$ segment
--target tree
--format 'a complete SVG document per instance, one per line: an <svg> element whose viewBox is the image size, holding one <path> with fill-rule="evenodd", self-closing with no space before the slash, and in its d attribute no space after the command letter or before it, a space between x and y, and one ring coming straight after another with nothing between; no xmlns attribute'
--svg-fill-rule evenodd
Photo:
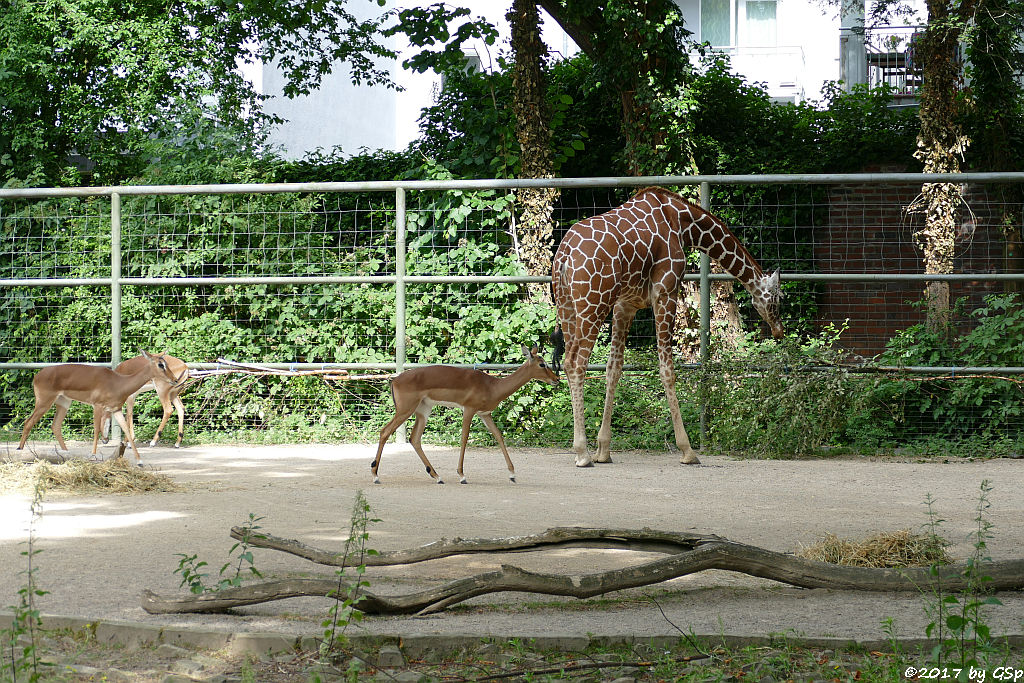
<svg viewBox="0 0 1024 683"><path fill-rule="evenodd" d="M1021 55L1021 32L1024 27L1024 5L1018 0L927 0L927 25L914 41L912 54L922 73L919 113L920 129L915 156L922 164L924 173L959 173L973 144L977 152L970 158L975 166L991 171L1017 169L1024 146L1019 133L1024 92L1021 83L1024 59ZM952 273L956 229L964 201L961 186L947 183L924 183L920 197L909 209L925 215L924 225L914 236L922 251L926 274ZM925 294L928 326L934 331L944 329L949 313L949 283L933 281L927 284ZM1004 215L1005 261L1008 272L1020 272L1024 267L1019 219ZM882 17L901 11L902 0L875 0L871 16ZM971 74L971 85L965 88L964 73Z"/></svg>
<svg viewBox="0 0 1024 683"><path fill-rule="evenodd" d="M915 59L920 60L922 67L919 114L921 125L915 158L923 162L923 173L958 173L970 142L963 130L961 117L958 112L963 70L959 54L960 40L975 11L977 1L951 2L947 0L927 0L928 24L915 43ZM909 210L926 214L924 226L913 235L924 256L925 275L952 273L956 230L963 200L960 186L952 183L924 183L921 195ZM926 312L929 327L933 330L945 330L950 308L949 282L929 281L925 290Z"/></svg>
<svg viewBox="0 0 1024 683"><path fill-rule="evenodd" d="M692 33L686 29L678 6L671 0L537 0L538 4L551 15L594 63L602 77L619 96L621 104L622 124L626 143L624 154L629 171L636 175L666 172L664 160L667 120L679 113L666 110L661 106L664 98L674 96L690 72L688 38ZM686 139L672 141L687 146Z"/></svg>
<svg viewBox="0 0 1024 683"><path fill-rule="evenodd" d="M1024 152L1024 82L1020 79L1024 72L1024 51L1021 38L1024 33L1024 5L1018 0L982 0L975 14L973 28L967 33L966 56L970 86L967 93L969 127L974 138L973 154L975 166L988 171L1014 171L1019 169ZM1019 212L1004 208L1001 222L1004 238L1004 271L1010 273L1024 273L1024 243ZM1019 184L999 188L1009 200L1004 206L1021 205L1024 201L1024 192ZM1024 291L1024 282L1005 281L1005 291Z"/></svg>
<svg viewBox="0 0 1024 683"><path fill-rule="evenodd" d="M382 19L359 20L346 9L346 0L309 3L245 0L237 3L203 0L138 0L129 6L115 0L6 0L0 16L0 183L18 179L33 185L58 183L73 152L94 163L97 180L114 183L136 173L161 144L204 135L212 128L226 128L244 145L257 145L263 126L273 120L259 110L262 99L235 67L244 63L275 63L287 76L286 95L309 93L339 60L348 63L354 82L392 85L388 73L375 64L374 58L395 56L379 39Z"/></svg>
<svg viewBox="0 0 1024 683"><path fill-rule="evenodd" d="M521 152L521 176L528 178L554 178L554 167L552 157L550 120L548 113L544 75L546 48L540 36L540 17L535 0L514 0L507 17L511 27L511 38L514 57L513 72L513 108L515 113L516 133ZM546 275L551 272L553 221L552 217L553 203L559 195L556 188L526 188L516 193L522 207L516 238L520 258L531 275ZM535 294L547 301L547 287L535 288Z"/></svg>

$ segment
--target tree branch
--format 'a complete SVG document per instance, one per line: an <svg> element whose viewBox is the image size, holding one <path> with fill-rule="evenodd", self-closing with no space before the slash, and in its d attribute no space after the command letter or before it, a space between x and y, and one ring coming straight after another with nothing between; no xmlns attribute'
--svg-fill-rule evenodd
<svg viewBox="0 0 1024 683"><path fill-rule="evenodd" d="M965 590L967 584L965 565L953 565L936 568L878 569L840 566L813 561L711 536L652 531L556 528L535 536L496 539L444 540L414 549L365 558L379 565L416 562L459 554L482 552L522 552L530 549L576 547L622 548L672 553L667 557L620 569L586 574L562 575L532 572L510 565L406 595L386 596L365 592L357 607L366 614L390 615L436 612L474 597L502 591L525 592L584 598L661 582L709 569L734 571L799 587L883 592L917 591L938 585L945 591ZM264 582L196 596L166 599L148 590L143 593L142 608L151 613L219 612L231 608L299 596L332 597L339 589L347 595L349 587L335 579L309 579ZM1024 560L1009 560L985 565L988 589L1007 590L1024 588ZM311 559L313 555L337 565L339 555L321 552L294 541L261 535L248 537L249 544L280 549Z"/></svg>

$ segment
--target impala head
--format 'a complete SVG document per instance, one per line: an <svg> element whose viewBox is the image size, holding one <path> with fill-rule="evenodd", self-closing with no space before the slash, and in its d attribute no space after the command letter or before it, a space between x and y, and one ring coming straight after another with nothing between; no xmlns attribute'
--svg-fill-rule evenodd
<svg viewBox="0 0 1024 683"><path fill-rule="evenodd" d="M156 370L155 374L159 375L164 379L172 386L176 386L184 377L187 371L187 367L176 377L170 369L167 362L167 352L150 354L146 350L141 350L141 354L145 356L149 362L151 367Z"/></svg>
<svg viewBox="0 0 1024 683"><path fill-rule="evenodd" d="M554 373L541 354L541 349L537 346L530 348L523 345L522 350L527 361L526 365L530 367L532 371L532 378L542 381L551 385L558 385L560 381L559 377Z"/></svg>
<svg viewBox="0 0 1024 683"><path fill-rule="evenodd" d="M777 269L774 273L763 275L754 281L749 289L755 309L758 313L770 326L773 338L778 339L782 337L784 333L779 314L779 306L782 296L779 271Z"/></svg>

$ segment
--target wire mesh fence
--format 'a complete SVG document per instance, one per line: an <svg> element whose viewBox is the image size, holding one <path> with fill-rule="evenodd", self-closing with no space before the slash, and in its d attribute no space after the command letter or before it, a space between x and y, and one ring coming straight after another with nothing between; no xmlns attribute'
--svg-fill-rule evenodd
<svg viewBox="0 0 1024 683"><path fill-rule="evenodd" d="M542 342L556 324L551 306L538 297L516 252L516 204L515 181L420 183L82 189L78 193L0 190L3 259L0 263L0 419L5 443L16 445L24 419L32 409L31 376L41 365L66 362L113 364L142 350L166 350L208 373L185 391L187 440L281 441L371 439L390 416L386 375L412 364L455 363L499 370L520 363L520 345ZM949 289L954 306L948 333L936 336L923 327L921 250L915 239L924 217L909 210L921 190L921 175L564 180L555 213L555 244L575 221L616 207L646 181L668 185L697 201L700 181L708 183L704 199L767 269L782 269L784 284L783 320L802 356L757 341L764 336L742 289L716 276L711 361L700 364L696 284L683 290L676 340L681 371L678 388L692 432L705 409L707 443L740 450L753 440L810 432L814 447L896 448L933 439L975 440L1020 450L1024 408L1020 370L1024 360L1024 322L1009 291L1024 284L1006 265L1007 225L1021 225L1020 175L952 177L966 186ZM620 387L615 430L620 446L662 447L671 431L657 374L652 317L638 314L629 337L629 372ZM566 446L571 440L571 413L565 384L557 389L530 385L495 412L510 442ZM608 337L605 332L591 361L599 366L588 383L588 406L598 416L604 391L600 368ZM148 439L162 412L152 393L137 408L140 435ZM91 434L92 409L75 404L64 432L79 439ZM776 434L757 433L765 418L747 413L749 403L768 406L778 403ZM457 420L453 416L431 420L428 438L447 438ZM256 365L269 370L242 373L223 361ZM916 366L916 374L876 371L896 365ZM852 398L846 404L826 401L825 391ZM45 417L35 438L50 439ZM805 403L834 411L827 420ZM490 436L481 428L473 437L489 444Z"/></svg>

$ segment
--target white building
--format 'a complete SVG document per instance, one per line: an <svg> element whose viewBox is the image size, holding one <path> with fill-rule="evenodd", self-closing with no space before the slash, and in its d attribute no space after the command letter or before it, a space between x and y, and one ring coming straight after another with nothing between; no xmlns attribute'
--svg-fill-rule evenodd
<svg viewBox="0 0 1024 683"><path fill-rule="evenodd" d="M858 31L864 20L863 5L858 2L841 17L838 8L810 0L676 0L694 38L730 55L734 70L751 82L759 82L779 101L799 102L819 99L824 82L842 80L849 84L889 82L911 97L917 84L908 51L912 29L886 28ZM272 96L266 108L288 121L273 132L270 140L289 158L299 158L319 147L327 151L339 146L345 155L364 150L402 150L418 136L417 120L422 108L430 104L441 80L433 74L411 74L399 66L410 52L407 46L392 44L401 57L390 65L394 80L404 88L404 92L352 85L344 67L324 80L318 91L292 100L282 96L282 76L270 67L250 74L259 91ZM507 22L503 20L512 0L474 0L464 3L506 32L495 46L470 45L468 56L485 69L491 69L498 52L508 50ZM544 13L543 37L553 53L567 58L579 50L550 17ZM355 1L348 7L354 14L382 11L373 3Z"/></svg>

